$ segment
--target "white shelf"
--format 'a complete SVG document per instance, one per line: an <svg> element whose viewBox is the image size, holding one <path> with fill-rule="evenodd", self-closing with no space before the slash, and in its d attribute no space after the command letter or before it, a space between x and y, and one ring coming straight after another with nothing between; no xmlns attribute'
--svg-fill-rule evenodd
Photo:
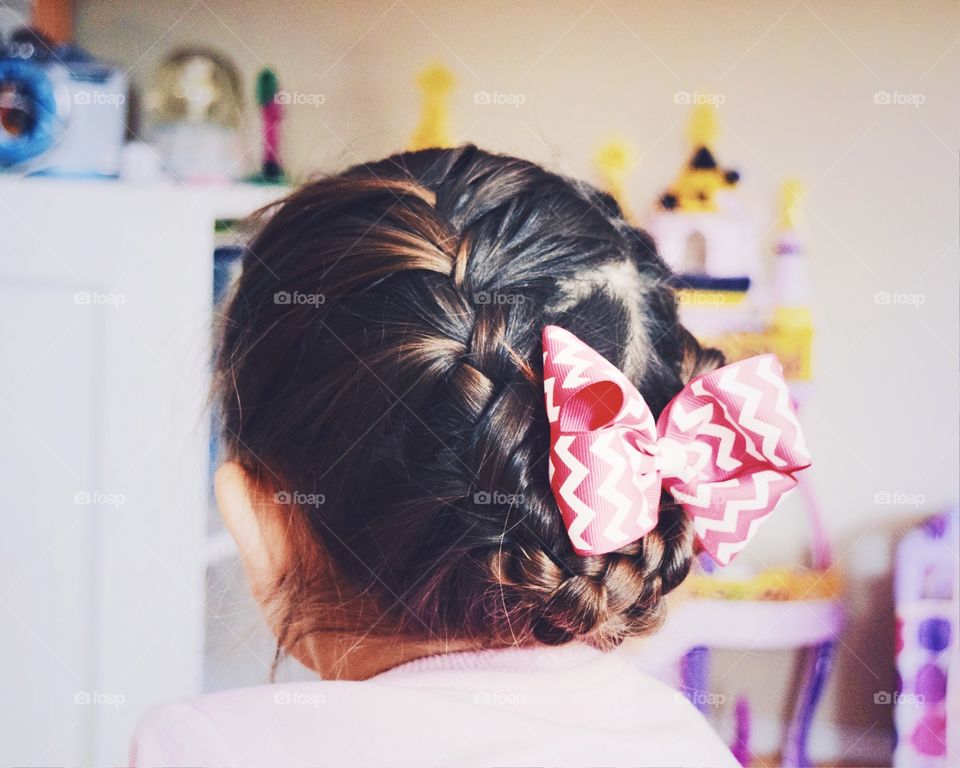
<svg viewBox="0 0 960 768"><path fill-rule="evenodd" d="M286 189L248 185L194 187L0 176L0 325L14 332L0 335L0 390L5 391L0 427L7 448L6 507L18 510L17 535L0 542L0 613L4 622L4 652L0 657L0 676L16 689L33 693L0 722L0 744L9 763L32 764L40 754L45 764L123 764L132 730L148 707L198 694L203 691L208 569L229 562L232 545L225 532L207 533L209 498L209 423L207 407L210 367L215 220L244 217L286 193ZM82 706L75 703L77 692L123 694L123 706ZM76 503L79 493L123 496L121 507ZM78 293L123 299L112 303L77 302Z"/></svg>

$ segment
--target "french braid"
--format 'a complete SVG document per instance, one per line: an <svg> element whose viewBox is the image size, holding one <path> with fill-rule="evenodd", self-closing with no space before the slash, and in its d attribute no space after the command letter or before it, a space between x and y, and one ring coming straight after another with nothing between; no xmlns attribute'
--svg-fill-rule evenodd
<svg viewBox="0 0 960 768"><path fill-rule="evenodd" d="M543 403L541 329L552 322L572 331L628 374L657 414L690 377L722 362L679 326L668 271L645 233L630 226L610 197L531 163L466 147L402 154L306 185L269 212L251 246L224 318L215 390L223 420L226 450L268 487L296 492L291 510L308 533L302 546L336 574L337 592L309 580L308 557L283 580L290 620L304 632L327 630L335 615L357 627L418 635L467 638L485 647L532 643L561 644L578 638L606 649L659 626L664 596L683 581L694 549L690 524L667 496L656 528L641 540L608 555L583 557L573 553L546 477L549 432ZM367 621L349 607L372 603L377 612Z"/></svg>

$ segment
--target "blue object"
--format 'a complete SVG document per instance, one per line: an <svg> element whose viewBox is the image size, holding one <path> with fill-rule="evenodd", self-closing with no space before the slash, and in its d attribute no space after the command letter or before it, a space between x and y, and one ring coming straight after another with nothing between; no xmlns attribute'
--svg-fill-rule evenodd
<svg viewBox="0 0 960 768"><path fill-rule="evenodd" d="M216 308L223 300L230 282L234 267L241 261L244 249L240 246L231 245L215 248L214 255L213 303Z"/></svg>
<svg viewBox="0 0 960 768"><path fill-rule="evenodd" d="M27 30L14 34L14 41L0 49L0 168L40 175L89 178L116 177L120 169L120 157L126 132L127 78L122 71L94 58L78 47L69 45L59 46L52 50L38 33Z"/></svg>
<svg viewBox="0 0 960 768"><path fill-rule="evenodd" d="M49 150L54 144L57 137L64 129L64 122L58 111L52 82L43 68L28 60L16 59L0 59L0 83L6 83L11 94L5 98L18 101L16 111L23 113L29 125L23 125L23 131L12 131L8 116L0 119L0 165L10 166L23 164ZM14 111L12 107L0 104L0 114Z"/></svg>
<svg viewBox="0 0 960 768"><path fill-rule="evenodd" d="M751 282L749 276L733 277L716 277L700 274L685 273L673 275L670 283L674 288L683 289L742 292L749 291Z"/></svg>

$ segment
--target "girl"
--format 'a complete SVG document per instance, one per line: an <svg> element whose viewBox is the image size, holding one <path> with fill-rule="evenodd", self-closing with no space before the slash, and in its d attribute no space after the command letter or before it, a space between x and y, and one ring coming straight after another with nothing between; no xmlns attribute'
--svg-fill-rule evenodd
<svg viewBox="0 0 960 768"><path fill-rule="evenodd" d="M323 681L226 692L155 710L143 721L133 742L134 765L524 765L734 766L731 754L685 698L640 673L618 646L659 627L666 596L684 580L702 536L690 516L660 484L627 500L636 508L652 499L651 519L626 540L601 543L602 469L581 452L600 488L589 510L568 494L575 439L562 443L564 405L550 400L574 379L598 375L619 390L586 390L610 419L631 390L656 417L689 381L720 366L720 353L703 349L679 323L669 274L647 234L629 225L610 196L527 162L466 147L402 154L304 186L276 208L250 247L226 312L215 389L228 457L215 476L218 505L241 553L249 581L278 638L278 647L317 672ZM566 366L562 348L544 363L545 327L595 364ZM668 477L656 448L638 454L635 436L623 442L634 471L649 459Z"/></svg>

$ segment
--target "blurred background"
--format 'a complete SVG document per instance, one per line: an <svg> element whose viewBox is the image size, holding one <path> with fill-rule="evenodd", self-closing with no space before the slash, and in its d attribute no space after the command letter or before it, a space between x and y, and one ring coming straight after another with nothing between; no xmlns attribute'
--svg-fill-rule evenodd
<svg viewBox="0 0 960 768"><path fill-rule="evenodd" d="M691 586L695 600L725 612L741 634L691 630L679 619L654 643L634 649L639 663L670 668L685 691L750 764L945 765L960 762L949 746L949 656L957 641L958 357L958 166L960 9L955 2L828 2L820 0L477 2L313 2L74 0L0 1L0 282L4 331L0 359L0 425L9 528L0 551L0 665L11 704L0 730L0 756L16 764L119 764L137 718L151 705L204 691L266 682L274 648L247 596L239 566L210 505L209 475L216 458L215 427L205 409L212 320L246 235L242 218L302 181L414 146L471 142L589 180L613 193L638 225L649 228L683 281L684 319L700 336L736 353L771 349L787 360L814 465L802 490L785 504L731 574L700 574Z"/></svg>

